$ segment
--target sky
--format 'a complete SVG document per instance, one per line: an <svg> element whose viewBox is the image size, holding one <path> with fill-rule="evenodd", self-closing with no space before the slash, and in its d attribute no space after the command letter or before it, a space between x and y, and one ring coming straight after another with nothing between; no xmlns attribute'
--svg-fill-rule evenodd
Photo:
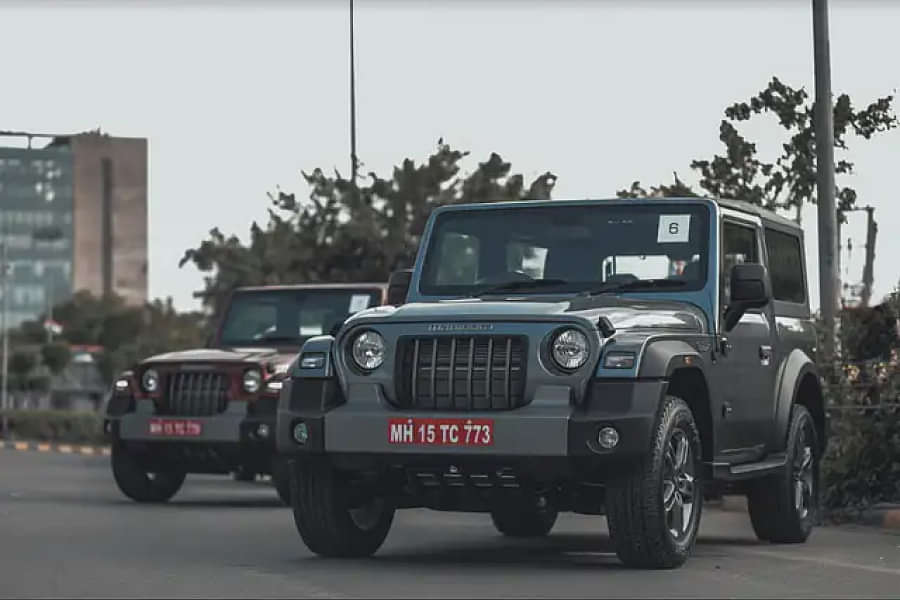
<svg viewBox="0 0 900 600"><path fill-rule="evenodd" d="M358 154L366 170L385 175L406 156L423 161L441 139L470 152L469 169L496 151L529 178L549 170L557 174L556 198L610 197L636 179L648 185L671 180L673 170L687 183L696 183L689 161L719 153L718 129L724 106L759 92L774 74L790 85L814 91L811 1L807 0L582 1L356 0ZM267 221L268 193L280 189L308 195L299 171L319 167L349 172L348 1L181 2L0 0L0 129L69 132L100 128L108 134L149 138L149 284L151 297L171 296L180 310L200 307L192 292L202 288L203 275L191 266L177 267L185 248L196 246L213 226L246 239L252 220ZM830 9L833 93L848 93L858 107L900 88L900 3L887 0L831 0ZM891 291L899 280L900 206L895 197L900 130L869 141L850 139L850 151L835 157L856 161L855 174L838 180L857 189L860 205L871 204L880 227L876 246L875 299ZM854 213L842 236L853 240L853 253L842 252L842 276L855 283L862 279L866 213ZM815 206L804 212L812 300L819 305ZM778 126L761 123L743 129L770 161L779 152Z"/></svg>

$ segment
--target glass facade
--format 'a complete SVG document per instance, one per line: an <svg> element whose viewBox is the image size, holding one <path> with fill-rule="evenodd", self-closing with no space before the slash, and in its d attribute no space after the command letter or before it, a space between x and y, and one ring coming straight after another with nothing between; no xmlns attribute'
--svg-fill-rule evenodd
<svg viewBox="0 0 900 600"><path fill-rule="evenodd" d="M71 150L65 146L40 149L0 148L0 239L7 247L9 282L9 326L14 327L27 320L34 319L45 313L50 305L66 300L72 295L73 253L73 175Z"/></svg>

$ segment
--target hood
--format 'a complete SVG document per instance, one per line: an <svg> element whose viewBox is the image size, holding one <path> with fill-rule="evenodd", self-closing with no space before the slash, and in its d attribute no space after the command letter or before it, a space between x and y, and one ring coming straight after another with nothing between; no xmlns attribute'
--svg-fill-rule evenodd
<svg viewBox="0 0 900 600"><path fill-rule="evenodd" d="M296 349L288 351L284 349L253 347L249 348L218 348L196 349L172 352L156 355L145 359L143 363L188 363L192 362L201 363L265 363L272 362L278 364L291 361L299 353Z"/></svg>
<svg viewBox="0 0 900 600"><path fill-rule="evenodd" d="M608 295L591 297L543 298L539 301L533 298L497 300L467 299L408 304L398 307L387 306L374 308L357 314L347 324L359 318L384 316L388 321L424 321L503 320L515 321L533 319L579 317L595 322L602 316L607 317L617 330L636 329L672 329L680 331L704 332L706 317L702 310L690 303L673 301L627 298Z"/></svg>

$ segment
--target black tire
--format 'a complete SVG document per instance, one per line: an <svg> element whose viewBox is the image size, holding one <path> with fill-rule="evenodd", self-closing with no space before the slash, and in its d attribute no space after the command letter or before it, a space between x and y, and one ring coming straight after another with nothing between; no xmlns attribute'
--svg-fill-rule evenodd
<svg viewBox="0 0 900 600"><path fill-rule="evenodd" d="M253 471L242 466L233 472L233 480L241 482L254 482L257 474Z"/></svg>
<svg viewBox="0 0 900 600"><path fill-rule="evenodd" d="M340 473L327 464L319 461L302 464L290 470L291 496L295 525L306 546L314 553L328 557L361 557L373 555L382 545L391 527L396 507L386 498L373 498L368 505L354 509L349 506L350 490Z"/></svg>
<svg viewBox="0 0 900 600"><path fill-rule="evenodd" d="M277 457L272 460L271 480L281 501L287 506L291 506L290 483L290 477L286 463L283 459Z"/></svg>
<svg viewBox="0 0 900 600"><path fill-rule="evenodd" d="M138 460L125 449L116 443L112 448L111 457L111 462L114 479L122 493L133 500L143 503L159 503L166 502L178 492L184 482L186 475L184 471L175 471L149 472L143 468Z"/></svg>
<svg viewBox="0 0 900 600"><path fill-rule="evenodd" d="M531 503L522 502L507 506L501 506L494 508L491 512L491 516L494 526L501 534L511 537L542 537L549 534L557 520L558 512L556 508L548 504L543 507L538 507L536 499L532 499Z"/></svg>
<svg viewBox="0 0 900 600"><path fill-rule="evenodd" d="M787 440L785 469L780 473L751 482L748 494L748 507L753 529L760 540L781 543L802 543L807 540L818 517L819 507L818 499L820 452L815 424L808 410L803 405L793 405ZM796 503L798 493L802 501L800 505ZM798 492L798 484L802 487Z"/></svg>
<svg viewBox="0 0 900 600"><path fill-rule="evenodd" d="M687 560L695 544L703 503L702 461L700 437L690 408L682 399L668 395L660 408L648 453L633 470L613 480L609 486L607 500L607 518L611 537L619 559L628 567L663 569L679 567ZM685 508L688 512L685 521Z"/></svg>

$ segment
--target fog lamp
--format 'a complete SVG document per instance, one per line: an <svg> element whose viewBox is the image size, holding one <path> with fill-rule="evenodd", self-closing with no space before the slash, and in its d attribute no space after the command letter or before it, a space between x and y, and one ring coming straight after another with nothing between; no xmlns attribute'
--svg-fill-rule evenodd
<svg viewBox="0 0 900 600"><path fill-rule="evenodd" d="M615 428L607 426L600 429L598 433L598 444L605 449L611 449L618 445L619 439L619 433Z"/></svg>
<svg viewBox="0 0 900 600"><path fill-rule="evenodd" d="M309 438L309 433L307 424L301 421L295 424L293 430L293 437L296 442L301 445L305 445Z"/></svg>

